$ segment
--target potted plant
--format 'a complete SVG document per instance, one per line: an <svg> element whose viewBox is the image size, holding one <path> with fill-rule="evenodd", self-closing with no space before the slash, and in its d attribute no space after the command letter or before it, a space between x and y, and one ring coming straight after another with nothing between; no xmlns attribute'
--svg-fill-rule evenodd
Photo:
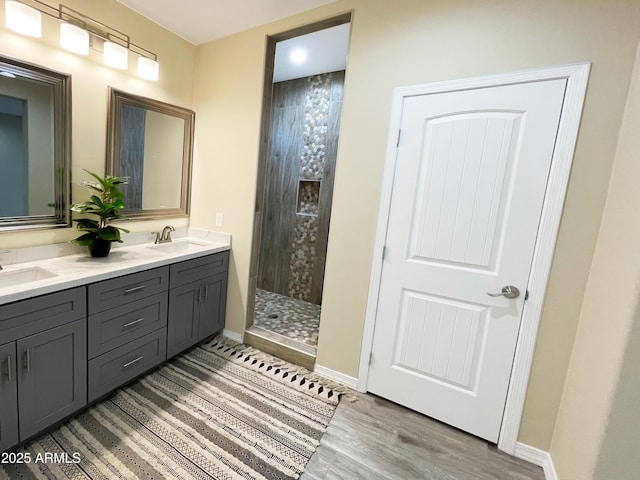
<svg viewBox="0 0 640 480"><path fill-rule="evenodd" d="M71 241L77 245L88 246L91 256L96 257L106 257L109 253L113 241L122 243L121 232L130 233L126 229L109 225L112 220L126 218L118 213L125 205L123 200L124 194L120 191L119 186L127 183L127 178L107 175L103 178L92 172L84 170L96 179L82 182L82 186L90 190L92 194L89 201L73 204L70 209L77 213L96 216L98 220L84 217L75 219L77 230L88 232Z"/></svg>

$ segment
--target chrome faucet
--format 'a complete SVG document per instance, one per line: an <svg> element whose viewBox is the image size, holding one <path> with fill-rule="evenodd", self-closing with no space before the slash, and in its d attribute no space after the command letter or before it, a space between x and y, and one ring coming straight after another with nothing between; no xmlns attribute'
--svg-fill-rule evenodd
<svg viewBox="0 0 640 480"><path fill-rule="evenodd" d="M154 242L156 244L167 243L172 242L171 236L170 235L171 231L175 231L174 227L170 225L168 225L163 228L162 232L157 232L156 234L156 238Z"/></svg>

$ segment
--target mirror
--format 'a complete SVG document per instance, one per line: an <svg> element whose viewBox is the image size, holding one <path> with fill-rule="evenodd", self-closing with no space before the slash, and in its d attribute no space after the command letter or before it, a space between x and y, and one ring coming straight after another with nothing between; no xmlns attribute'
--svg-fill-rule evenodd
<svg viewBox="0 0 640 480"><path fill-rule="evenodd" d="M5 57L0 57L0 230L11 230L29 228L70 227L69 194L71 134L71 81L70 76Z"/></svg>
<svg viewBox="0 0 640 480"><path fill-rule="evenodd" d="M194 111L150 99L130 94L111 88L109 95L107 154L107 165L106 174L111 175L129 177L129 183L121 188L125 195L126 208L121 211L129 218L134 219L188 216L189 208L193 139Z"/></svg>

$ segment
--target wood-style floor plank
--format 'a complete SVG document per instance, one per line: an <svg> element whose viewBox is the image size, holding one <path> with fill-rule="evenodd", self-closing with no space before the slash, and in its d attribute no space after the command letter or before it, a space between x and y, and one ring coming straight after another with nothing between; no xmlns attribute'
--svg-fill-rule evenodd
<svg viewBox="0 0 640 480"><path fill-rule="evenodd" d="M322 440L320 446L310 461L301 480L335 480L339 479L396 480L426 479L435 480L544 480L544 474L541 468L500 452L496 447L483 440L375 396L359 394L356 402L350 403L347 399L341 402Z"/></svg>

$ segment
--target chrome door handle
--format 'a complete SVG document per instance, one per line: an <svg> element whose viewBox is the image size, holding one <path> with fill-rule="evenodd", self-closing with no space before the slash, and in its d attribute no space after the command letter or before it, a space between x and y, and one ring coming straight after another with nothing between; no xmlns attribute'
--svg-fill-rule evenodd
<svg viewBox="0 0 640 480"><path fill-rule="evenodd" d="M146 288L146 285L140 285L135 287L129 288L124 290L124 294L128 294L143 290L144 289Z"/></svg>
<svg viewBox="0 0 640 480"><path fill-rule="evenodd" d="M25 350L24 357L26 372L28 375L31 371L31 366L30 349L28 348Z"/></svg>
<svg viewBox="0 0 640 480"><path fill-rule="evenodd" d="M143 321L144 321L144 317L143 317L132 321L125 324L123 324L123 328L128 328L133 326Z"/></svg>
<svg viewBox="0 0 640 480"><path fill-rule="evenodd" d="M124 364L122 368L127 368L132 365L142 360L143 360L144 356L142 355Z"/></svg>
<svg viewBox="0 0 640 480"><path fill-rule="evenodd" d="M12 371L11 360L11 356L9 355L6 360L7 372L6 371L7 380L10 384L12 381Z"/></svg>
<svg viewBox="0 0 640 480"><path fill-rule="evenodd" d="M504 287L503 287L500 293L491 293L487 292L487 296L488 295L492 297L497 297L504 296L505 298L512 299L517 298L520 294L520 292L518 288L514 286L508 285Z"/></svg>

